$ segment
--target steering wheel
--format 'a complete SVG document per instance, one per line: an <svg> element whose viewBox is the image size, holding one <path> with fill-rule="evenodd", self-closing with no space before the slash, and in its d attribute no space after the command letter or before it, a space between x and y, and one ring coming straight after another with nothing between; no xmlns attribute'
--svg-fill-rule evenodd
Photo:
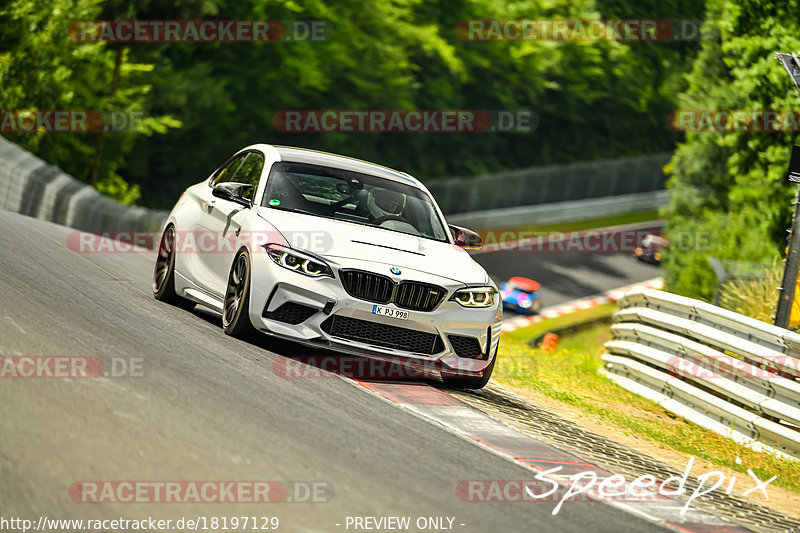
<svg viewBox="0 0 800 533"><path fill-rule="evenodd" d="M328 207L335 209L341 207L345 205L354 199L358 198L358 195L353 195L344 199L329 205Z"/></svg>

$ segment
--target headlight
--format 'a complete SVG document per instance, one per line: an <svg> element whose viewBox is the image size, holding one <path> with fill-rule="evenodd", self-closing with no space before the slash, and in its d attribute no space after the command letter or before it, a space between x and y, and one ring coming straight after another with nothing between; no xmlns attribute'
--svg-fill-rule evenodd
<svg viewBox="0 0 800 533"><path fill-rule="evenodd" d="M473 308L484 308L493 306L495 299L495 292L493 288L489 287L480 287L478 288L468 288L458 290L451 299L460 304L461 306Z"/></svg>
<svg viewBox="0 0 800 533"><path fill-rule="evenodd" d="M264 246L270 257L276 264L287 269L292 270L310 277L320 278L321 277L333 277L332 269L322 260L310 254L277 244L268 244Z"/></svg>

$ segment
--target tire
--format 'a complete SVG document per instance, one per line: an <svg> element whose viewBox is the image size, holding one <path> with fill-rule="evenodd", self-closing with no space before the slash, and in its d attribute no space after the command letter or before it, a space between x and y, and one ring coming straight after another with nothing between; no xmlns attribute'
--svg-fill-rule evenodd
<svg viewBox="0 0 800 533"><path fill-rule="evenodd" d="M449 387L463 389L481 389L487 384L491 376L497 357L497 351L499 351L499 344L495 354L495 356L490 364L484 369L482 377L459 377L456 375L442 374L442 378L445 385Z"/></svg>
<svg viewBox="0 0 800 533"><path fill-rule="evenodd" d="M178 307L187 310L189 310L195 307L195 302L179 296L175 291L175 271L174 267L175 263L175 233L174 226L170 225L164 231L159 242L156 261L153 278L153 294L155 299Z"/></svg>
<svg viewBox="0 0 800 533"><path fill-rule="evenodd" d="M227 334L239 338L245 338L251 336L256 331L251 322L249 316L250 281L251 277L249 254L245 251L241 251L235 258L228 278L223 307L223 331Z"/></svg>

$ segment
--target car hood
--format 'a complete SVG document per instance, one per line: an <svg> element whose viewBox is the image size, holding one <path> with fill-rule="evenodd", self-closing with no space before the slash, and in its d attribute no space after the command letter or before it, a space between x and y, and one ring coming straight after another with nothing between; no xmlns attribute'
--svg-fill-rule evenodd
<svg viewBox="0 0 800 533"><path fill-rule="evenodd" d="M471 285L488 283L488 276L483 268L472 259L466 251L448 242L439 242L402 233L358 224L275 209L259 207L258 216L268 222L283 235L290 246L308 251L341 263L338 259L365 261L414 270Z"/></svg>

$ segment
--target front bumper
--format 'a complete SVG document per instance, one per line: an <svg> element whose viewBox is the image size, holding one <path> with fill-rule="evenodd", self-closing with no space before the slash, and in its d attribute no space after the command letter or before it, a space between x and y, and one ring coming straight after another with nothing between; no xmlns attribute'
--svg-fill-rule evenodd
<svg viewBox="0 0 800 533"><path fill-rule="evenodd" d="M476 309L466 308L449 299L456 290L466 286L421 272L407 272L403 279L436 284L445 288L447 293L442 302L430 312L401 309L409 314L406 321L371 313L374 303L355 298L346 292L339 278L339 265L332 264L336 278L310 278L275 265L266 254L255 253L252 259L250 318L255 327L262 332L315 347L397 363L429 376L438 376L443 372L480 376L496 355L502 320L502 304L498 296L493 307ZM411 331L404 338L420 333L425 337L436 336L435 345L431 350L410 350L391 346L393 327ZM286 306L289 302L309 308L308 313L291 314L291 321L300 323L287 323ZM348 261L347 267L375 271L375 265L369 262ZM457 355L454 341L459 348L459 353L464 353L464 337L476 347L468 357ZM354 338L342 328L341 324L364 326ZM399 309L392 303L383 306ZM332 327L334 319L339 325ZM479 346L480 355L475 356Z"/></svg>

